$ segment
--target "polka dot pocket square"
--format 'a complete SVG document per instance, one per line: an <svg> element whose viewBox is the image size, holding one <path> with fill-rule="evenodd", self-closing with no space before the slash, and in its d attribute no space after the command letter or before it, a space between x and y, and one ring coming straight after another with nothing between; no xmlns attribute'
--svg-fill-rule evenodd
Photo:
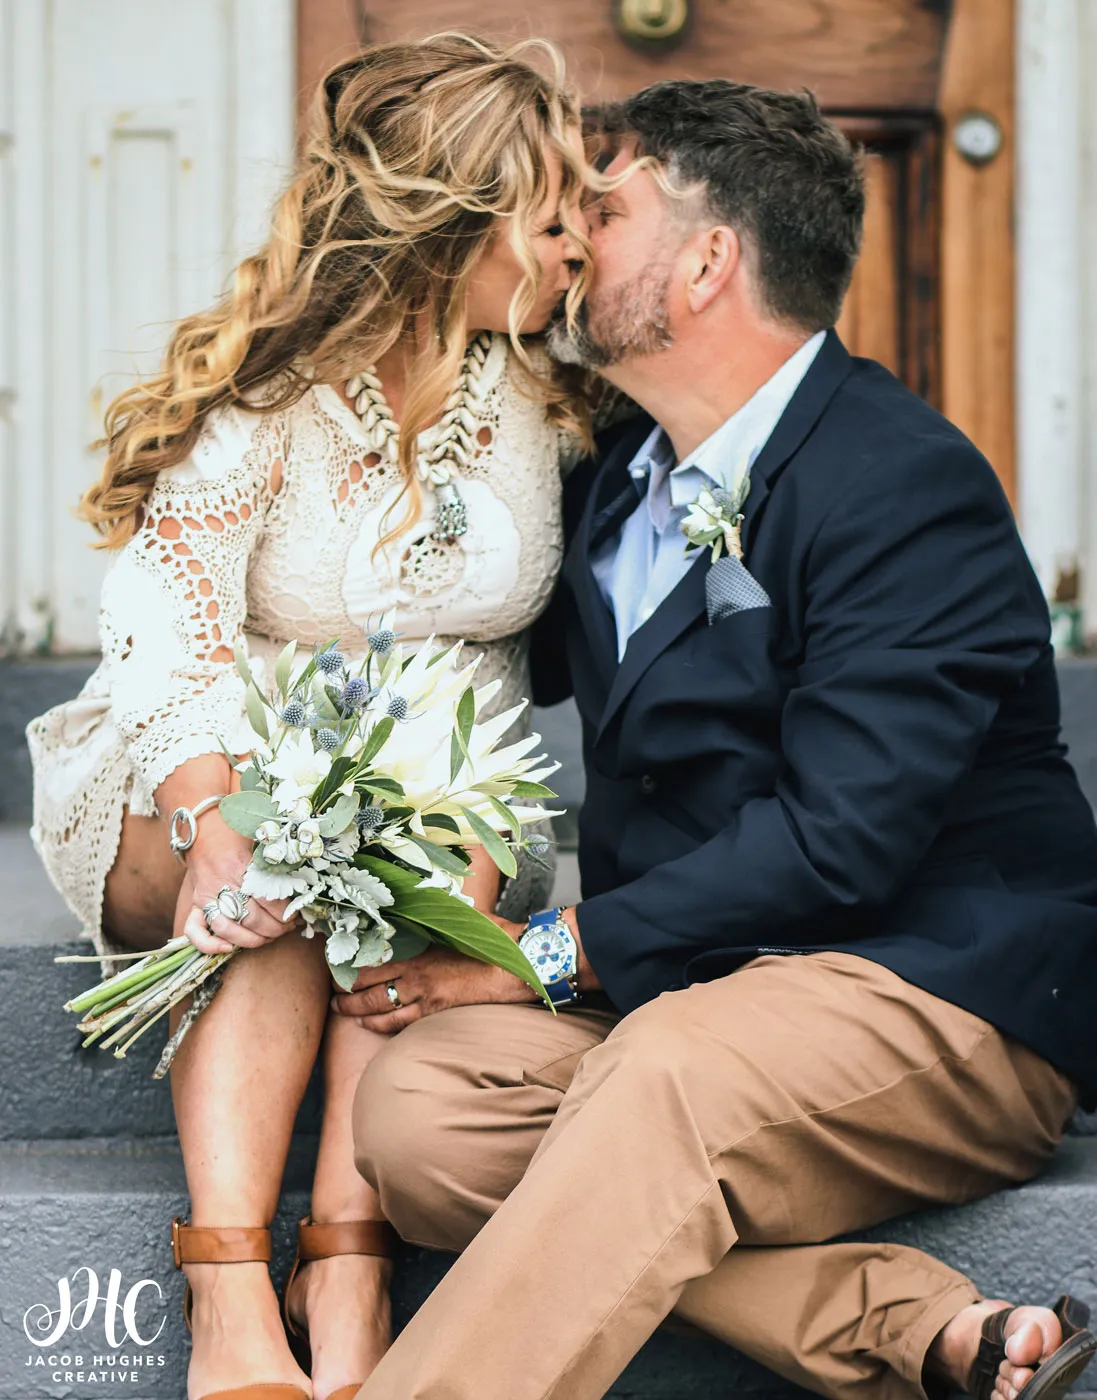
<svg viewBox="0 0 1097 1400"><path fill-rule="evenodd" d="M706 578L706 603L709 625L714 624L735 613L746 610L771 607L772 603L767 593L737 557L726 555L717 560L708 571Z"/></svg>

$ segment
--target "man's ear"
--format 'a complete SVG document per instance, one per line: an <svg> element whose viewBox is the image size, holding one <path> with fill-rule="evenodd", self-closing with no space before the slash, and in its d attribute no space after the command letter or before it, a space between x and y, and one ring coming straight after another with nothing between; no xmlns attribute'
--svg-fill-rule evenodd
<svg viewBox="0 0 1097 1400"><path fill-rule="evenodd" d="M706 230L698 236L693 251L694 259L686 289L690 309L696 314L703 312L726 287L739 268L742 252L740 241L735 231L726 225L719 225Z"/></svg>

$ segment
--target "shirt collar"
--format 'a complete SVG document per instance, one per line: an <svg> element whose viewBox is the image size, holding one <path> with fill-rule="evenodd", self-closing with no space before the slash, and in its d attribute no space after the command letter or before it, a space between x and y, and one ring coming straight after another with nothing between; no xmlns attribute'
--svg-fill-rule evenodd
<svg viewBox="0 0 1097 1400"><path fill-rule="evenodd" d="M661 490L664 479L668 481L671 506L679 509L692 504L707 483L730 491L744 476L771 434L826 338L822 330L808 339L745 404L676 466L672 443L662 427L657 424L638 450L628 468L640 494L647 492L649 499Z"/></svg>

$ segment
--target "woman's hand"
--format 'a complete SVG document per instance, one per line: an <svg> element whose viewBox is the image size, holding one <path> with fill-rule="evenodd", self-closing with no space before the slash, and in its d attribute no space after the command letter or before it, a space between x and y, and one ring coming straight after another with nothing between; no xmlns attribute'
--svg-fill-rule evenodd
<svg viewBox="0 0 1097 1400"><path fill-rule="evenodd" d="M433 945L417 957L378 968L362 968L351 992L335 995L330 1004L337 1013L355 1018L365 1028L388 1036L419 1019L456 1006L495 1003L537 1002L538 997L522 980L503 969L478 961L440 945ZM395 987L401 1004L395 1007L386 990L389 983ZM502 926L508 930L524 931L524 926Z"/></svg>
<svg viewBox="0 0 1097 1400"><path fill-rule="evenodd" d="M192 891L192 904L183 921L181 931L201 953L224 953L235 947L259 947L301 926L299 917L284 923L282 918L288 901L268 901L252 897L241 922L234 922L220 913L207 926L202 906L215 900L222 887L239 890L253 847L252 842L227 826L215 810L202 817L199 835L187 858L188 886Z"/></svg>

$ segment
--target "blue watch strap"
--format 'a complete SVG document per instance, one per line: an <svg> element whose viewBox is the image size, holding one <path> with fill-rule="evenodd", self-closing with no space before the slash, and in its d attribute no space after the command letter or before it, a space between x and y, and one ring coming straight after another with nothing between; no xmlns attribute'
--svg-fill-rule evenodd
<svg viewBox="0 0 1097 1400"><path fill-rule="evenodd" d="M571 975L548 983L543 983L549 998L555 1007L566 1006L576 1001L579 996L574 982L579 968L575 967ZM539 928L563 923L562 919L563 905L531 915L527 922L527 931L534 932Z"/></svg>

